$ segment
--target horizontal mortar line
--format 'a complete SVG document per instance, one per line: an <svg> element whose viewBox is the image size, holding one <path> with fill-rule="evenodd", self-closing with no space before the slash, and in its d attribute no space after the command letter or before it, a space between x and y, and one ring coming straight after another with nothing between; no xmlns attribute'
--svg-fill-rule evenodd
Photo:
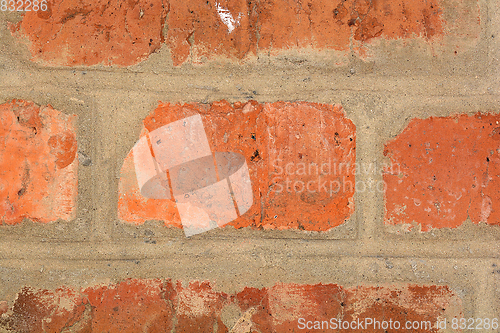
<svg viewBox="0 0 500 333"><path fill-rule="evenodd" d="M203 66L186 68L180 67L172 67L168 70L155 71L151 70L144 71L125 68L111 68L107 67L97 68L76 66L72 67L40 67L25 65L21 65L25 71L38 72L47 72L52 74L55 72L65 73L80 72L114 74L119 75L130 74L155 75L153 76L170 75L200 76L200 72L205 73L209 71L213 73L225 73L235 70L241 72L240 76L257 75L274 71L281 74L285 72L289 75L302 73L305 75L320 75L331 76L332 73L344 76L349 75L346 70L350 67L350 65L334 67L318 66L298 67L280 67L269 65L250 64L248 65L235 65L223 68L207 66ZM403 78L412 76L404 75L378 74L375 72L351 74L350 77L358 77L360 76L382 78ZM483 70L479 73L475 73L474 76L463 74L454 74L453 77L458 78L475 78L482 79L491 76L491 71ZM427 78L432 77L442 77L446 74L430 76L421 71L416 73L417 77ZM239 74L232 74L237 77ZM399 71L404 71L404 68Z"/></svg>
<svg viewBox="0 0 500 333"><path fill-rule="evenodd" d="M472 91L466 94L436 94L432 93L435 89L450 90L445 88L437 88L434 84L431 88L417 89L408 89L417 86L421 87L420 81L405 85L394 88L366 89L366 81L360 80L351 84L354 86L363 84L361 89L351 88L341 88L325 85L318 87L305 88L299 84L286 84L286 86L280 89L275 89L255 95L260 96L267 95L292 88L300 88L300 92L313 92L315 93L328 91L369 93L396 92L407 95L413 96L450 97L487 96L497 96L499 93L494 93L479 91ZM64 89L56 88L56 85L51 83L53 79L48 79L43 81L54 88L58 91L70 89L82 89L87 84L93 84L92 89L88 89L85 93L95 93L96 89L108 91L109 90L119 91L123 90L135 92L166 93L164 92L179 93L185 93L187 89L203 91L210 91L216 93L225 93L225 90L231 91L230 95L239 95L234 93L234 87L225 87L215 86L210 88L206 87L193 87L178 85L171 85L172 89L158 89L158 84L154 84L155 88L149 87L154 85L147 83L145 85L140 83L125 87L115 85L96 82L92 79L86 80L77 84L69 82L64 82L68 85ZM24 84L12 85L0 85L1 88L13 89L18 88L40 88L40 82L29 82ZM46 84L42 90L47 90ZM381 86L374 83L373 86ZM430 93L424 93L429 90ZM255 81L256 84L261 82Z"/></svg>
<svg viewBox="0 0 500 333"><path fill-rule="evenodd" d="M198 259L219 261L221 258L226 260L226 264L232 261L227 259L228 256L224 257L215 255L209 256L204 255L180 254L174 254L168 253L168 258L164 256L149 256L145 257L133 256L122 257L112 256L104 258L96 257L62 257L54 258L54 256L40 256L36 257L24 256L6 256L0 257L0 265L2 260L19 260L28 261L33 260L37 261L41 260L56 261L84 262L87 261L98 262L119 261L123 262L132 261L157 261L166 260L171 261L177 258L184 260L188 257ZM287 256L287 254L267 256L271 259L275 258L282 257L287 261L293 261L312 258L319 259L346 258L371 259L412 259L435 260L475 260L479 259L484 260L500 260L500 255L468 256L431 256L426 254L412 255L391 255L387 254L381 255L371 255L367 254L355 255L350 255L333 253L331 254L317 254L297 255ZM256 254L254 259L259 261L262 255ZM253 257L251 254L246 257ZM243 253L238 253L235 255L240 255ZM233 258L235 261L240 259ZM244 260L251 260L247 258Z"/></svg>
<svg viewBox="0 0 500 333"><path fill-rule="evenodd" d="M451 244L462 247L475 244L482 247L486 244L495 245L500 248L500 239L490 239L486 241L489 243L480 242L475 238L455 238L451 237L446 239L437 237L429 238L400 238L396 239L379 237L368 241L358 237L344 238L315 238L311 235L293 237L269 236L236 236L232 237L226 237L222 236L193 239L184 239L174 236L154 236L150 239L159 243L155 244L148 244L136 239L132 240L125 238L119 238L112 242L107 239L103 240L96 239L92 240L87 239L81 240L69 240L47 236L33 236L36 242L31 244L43 246L51 246L58 247L62 245L72 246L76 244L88 246L98 246L103 245L106 247L128 246L132 245L156 247L163 244L170 246L185 245L189 247L214 243L225 245L243 241L248 241L256 243L267 243L258 245L260 246L273 245L276 240L296 246L298 242L304 245L318 243L327 243L340 246L357 244L360 245L377 245L383 242L383 246L399 246L410 243L419 245L446 244ZM4 239L0 243L0 248L5 244L24 246L28 238L14 239ZM3 237L19 237L20 235L11 234ZM138 236L138 238L148 238L148 236ZM390 237L393 235L389 234L385 237Z"/></svg>
<svg viewBox="0 0 500 333"><path fill-rule="evenodd" d="M461 244L455 247L429 247L429 244L409 245L404 251L397 248L406 244L395 244L391 246L374 246L370 243L357 243L357 248L368 247L369 251L365 249L356 250L356 245L343 243L343 244L336 243L338 247L321 248L322 244L303 244L284 250L277 251L273 248L273 244L257 244L234 250L235 244L217 244L222 248L216 251L208 245L200 248L187 247L181 249L177 244L163 246L163 244L142 246L131 250L125 245L111 246L100 246L95 243L90 246L80 247L78 254L67 250L75 250L75 245L61 246L54 246L34 247L30 250L12 245L8 246L9 251L1 250L2 257L8 256L23 257L38 257L53 256L64 257L71 256L77 258L99 258L150 257L159 257L169 254L187 256L223 256L253 253L261 253L271 251L273 255L301 253L305 251L309 252L305 256L363 256L408 256L408 252L415 256L430 256L438 258L445 257L485 257L499 257L497 246L490 246L489 249L484 249L484 243L473 246L469 244Z"/></svg>
<svg viewBox="0 0 500 333"><path fill-rule="evenodd" d="M79 92L77 93L92 94L96 92L96 90L103 91L114 91L118 92L123 91L128 93L135 92L140 93L171 94L176 94L181 95L186 94L186 88L179 88L179 90L157 90L146 88L140 88L134 89L129 87L127 88L104 86L95 88L91 91ZM438 98L442 97L458 99L461 98L472 98L480 96L492 96L499 97L500 93L498 94L482 93L478 92L476 93L456 95L457 94L439 94L411 93L404 92L406 93L398 93L398 97L403 94L410 97L433 97ZM366 90L344 89L329 89L331 88L319 89L310 89L312 90L302 89L301 90L300 94L312 94L316 95L325 92L332 91L336 93L351 92L359 93L372 94L382 93L390 90ZM210 90L204 90L195 88L199 93L201 99L206 97L206 93L210 91L210 95L224 95L224 99L231 98L239 98L244 97L243 94L236 94L232 92L221 90L216 91ZM272 97L268 100L284 99L285 94L281 94L278 90L277 92L261 93L250 98L262 100L263 97ZM309 96L302 98L294 98L294 100L310 100ZM31 86L22 86L28 88L36 87L37 85ZM79 87L71 87L68 89L75 89ZM193 100L192 96L189 101ZM282 90L284 91L289 89L289 88ZM7 88L12 88L11 86Z"/></svg>
<svg viewBox="0 0 500 333"><path fill-rule="evenodd" d="M438 75L430 76L425 74L417 73L413 76L405 75L386 75L373 73L367 74L358 74L354 76L347 76L344 72L335 70L328 71L326 70L312 72L306 69L293 69L287 71L287 76L315 76L319 78L323 77L332 80L332 78L340 78L348 82L353 82L361 80L379 80L384 79L394 83L397 86L406 81L414 82L419 81L432 81L449 83L449 75ZM170 72L145 72L125 71L121 72L111 71L100 71L85 69L71 69L56 72L68 75L63 77L70 77L75 74L83 75L79 78L93 77L114 76L132 76L140 78L152 78L167 77L192 78L197 79L202 77L227 76L227 69L222 70L212 69L187 69ZM259 67L258 70L251 68L246 69L236 68L241 74L233 74L229 81L236 80L241 81L240 79L245 78L245 82L259 80L263 80L266 76L281 82L284 80L277 79L273 72L282 76L283 72L281 69L272 67L268 68ZM456 75L452 76L454 80L483 82L491 80L496 81L497 77L488 73L483 76ZM31 72L39 76L44 77L45 73L53 75L55 71L49 71L45 69L36 69L34 70L25 70L25 72ZM6 71L11 74L14 71ZM0 69L0 73L5 72ZM207 75L207 71L212 72Z"/></svg>

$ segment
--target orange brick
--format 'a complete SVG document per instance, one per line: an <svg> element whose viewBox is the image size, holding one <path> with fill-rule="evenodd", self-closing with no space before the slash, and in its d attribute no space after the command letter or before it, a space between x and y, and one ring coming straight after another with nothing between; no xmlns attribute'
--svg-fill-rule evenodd
<svg viewBox="0 0 500 333"><path fill-rule="evenodd" d="M231 295L215 291L209 282L191 281L187 287L183 287L180 281L173 283L169 280L145 279L129 279L120 283L103 286L93 286L77 292L66 286L53 291L26 287L19 293L11 310L0 318L0 328L24 332L61 332L71 326L74 332L167 332L171 331L188 333L211 332L229 332L232 328L225 325L221 318L222 309L230 304L239 308L252 333L275 332L329 332L338 330L339 325L347 332L397 332L404 329L413 332L439 332L435 324L439 320L463 317L462 302L447 286L426 285L376 286L362 286L346 288L335 284L308 284L279 283L268 288L245 288L241 291ZM412 325L432 324L425 329L413 327L406 329L407 321ZM373 324L365 324L368 318L373 320ZM395 322L399 323L401 329L395 329ZM391 323L392 329L383 328ZM345 327L354 322L355 326Z"/></svg>
<svg viewBox="0 0 500 333"><path fill-rule="evenodd" d="M106 286L101 286L89 287L81 292L86 296L85 303L88 303L92 309L90 329L91 332L139 332L143 331L154 332L168 332L172 330L173 323L172 320L174 310L172 301L175 295L171 282L157 279L130 279L117 284Z"/></svg>
<svg viewBox="0 0 500 333"><path fill-rule="evenodd" d="M429 322L434 326L426 329L413 329L412 332L439 332L435 325L438 319L442 319L445 315L449 318L462 315L462 306L461 301L447 286L424 286L408 285L399 287L395 286L375 287L358 287L344 288L335 284L318 284L310 285L288 284L278 284L272 287L262 289L246 288L236 296L237 303L244 312L253 307L255 311L251 319L253 332L329 332L339 330L339 326L350 332L397 332L397 329L387 330L382 327L384 320L389 326L391 321L398 321L403 329L407 322ZM367 326L366 321L367 317L373 319L373 324ZM342 326L354 322L354 326ZM380 322L380 327L375 324L375 320ZM359 321L364 326L359 326Z"/></svg>
<svg viewBox="0 0 500 333"><path fill-rule="evenodd" d="M325 231L341 224L351 215L354 209L353 201L355 177L355 126L345 116L341 107L311 103L290 103L280 102L261 105L255 102L229 104L224 100L211 105L195 104L175 105L162 103L144 121L143 135L173 121L195 114L201 114L212 151L231 151L243 154L248 164L253 191L253 207L246 213L229 224L237 228L248 227L270 229L296 229L312 231ZM140 194L135 173L132 150L124 161L119 186L118 214L121 220L137 224L153 219L162 220L167 226L180 227L181 223L173 200L165 199L147 199Z"/></svg>
<svg viewBox="0 0 500 333"><path fill-rule="evenodd" d="M168 26L167 43L171 50L174 65L183 64L191 55L195 60L205 57L213 57L213 55L222 55L232 58L241 59L249 53L256 54L257 41L256 24L257 18L252 8L255 4L251 1L241 0L228 0L218 1L194 0L190 1L176 0L170 0L170 12L168 18ZM230 27L226 26L218 15L218 11L234 16L235 21ZM234 29L229 33L230 28Z"/></svg>
<svg viewBox="0 0 500 333"><path fill-rule="evenodd" d="M85 309L81 296L78 292L71 288L63 287L53 290L36 289L29 287L24 287L18 294L15 302L8 316L0 317L0 328L6 328L10 331L35 333L44 332L61 332L65 327L69 327L81 319Z"/></svg>
<svg viewBox="0 0 500 333"><path fill-rule="evenodd" d="M499 115L477 113L473 116L463 115L412 120L403 132L385 145L384 155L390 158L393 171L387 170L384 177L387 187L385 194L385 223L391 225L405 225L411 228L416 224L420 226L422 231L428 231L434 228L457 228L469 217L473 223L500 224L500 199L498 192L500 185L499 173L500 163L498 144L500 137Z"/></svg>
<svg viewBox="0 0 500 333"><path fill-rule="evenodd" d="M25 218L44 223L51 222L58 219L71 220L74 216L76 211L77 177L78 159L76 158L77 146L74 124L76 117L65 115L49 106L40 107L31 102L16 100L0 105L0 137L3 143L0 153L0 214L2 218L2 222L10 225L19 223Z"/></svg>
<svg viewBox="0 0 500 333"><path fill-rule="evenodd" d="M48 11L26 11L20 23L11 26L11 30L19 37L25 37L32 56L32 60L40 62L45 65L60 66L93 65L97 64L127 66L135 64L145 59L152 53L158 49L163 41L162 31L168 9L168 4L166 0L112 1L96 0L83 2L74 0L48 0Z"/></svg>
<svg viewBox="0 0 500 333"><path fill-rule="evenodd" d="M451 318L463 316L461 299L457 296L446 286L426 285L422 286L409 284L411 285L375 287L366 286L346 288L345 292L344 309L345 313L344 320L350 322L370 318L374 319L374 323L362 329L352 330L352 332L397 332L408 329L412 332L441 332L436 326L437 321L449 320L446 326L450 327ZM384 327L382 321L388 322L389 330ZM375 320L380 321L380 326L376 326ZM390 320L393 322L391 330Z"/></svg>
<svg viewBox="0 0 500 333"><path fill-rule="evenodd" d="M249 55L254 56L260 52L276 54L282 50L308 48L319 50L331 49L343 51L347 54L352 48L364 57L365 51L363 47L376 38L394 39L419 37L428 40L450 33L462 34L455 31L460 18L468 16L467 9L458 4L454 10L458 11L451 22L445 22L441 2L436 0L423 1L387 0L372 1L364 0L308 0L304 2L293 2L282 0L260 1L228 0L215 1L195 0L190 1L172 0L142 0L135 2L126 2L95 0L83 4L73 0L50 0L47 11L26 12L20 24L11 26L11 30L29 47L33 60L52 66L57 65L69 66L98 64L128 66L144 60L161 46L164 41L162 33L164 25L168 27L165 41L170 49L174 65L179 65L190 59L195 63L220 56L236 59L242 59ZM468 18L460 26L479 26L479 21Z"/></svg>
<svg viewBox="0 0 500 333"><path fill-rule="evenodd" d="M177 283L176 291L178 296L177 301L178 306L176 310L176 321L175 332L229 332L221 320L221 312L224 305L228 304L228 295L224 293L214 291L208 282L191 281L188 287L184 288L180 282ZM214 331L214 327L218 327L218 331Z"/></svg>

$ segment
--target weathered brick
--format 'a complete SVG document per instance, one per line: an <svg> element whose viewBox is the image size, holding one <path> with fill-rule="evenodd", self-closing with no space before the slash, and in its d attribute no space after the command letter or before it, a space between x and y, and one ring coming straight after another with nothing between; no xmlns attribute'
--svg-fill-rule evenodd
<svg viewBox="0 0 500 333"><path fill-rule="evenodd" d="M73 332L169 332L173 330L177 332L212 332L215 326L220 328L215 332L229 332L221 320L221 310L230 301L227 294L214 291L208 282L193 281L185 288L179 281L174 285L170 280L150 279L129 279L116 284L90 286L78 292L68 287L61 287L54 291L25 287L18 294L14 304L6 316L0 317L0 329L5 328L19 332L61 332L71 326Z"/></svg>
<svg viewBox="0 0 500 333"><path fill-rule="evenodd" d="M191 56L196 62L203 57L212 57L216 54L232 58L241 59L249 53L255 54L257 46L257 18L253 9L256 4L251 1L240 0L218 1L212 2L201 0L188 1L178 0L170 0L170 6L171 10L168 17L168 31L166 41L171 50L174 65L182 64ZM218 15L218 11L232 16L235 21L230 27L226 26Z"/></svg>
<svg viewBox="0 0 500 333"><path fill-rule="evenodd" d="M227 327L223 324L221 316L222 307L228 303L228 295L224 293L214 291L208 282L191 281L187 287L182 287L181 281L177 283L176 291L178 296L177 300L176 317L176 321L175 332L228 332ZM217 330L213 329L217 326Z"/></svg>
<svg viewBox="0 0 500 333"><path fill-rule="evenodd" d="M0 316L8 311L8 305L7 301L0 301Z"/></svg>
<svg viewBox="0 0 500 333"><path fill-rule="evenodd" d="M172 330L173 323L172 319L174 311L174 301L175 293L171 282L158 279L130 279L119 283L106 286L100 286L90 287L82 291L85 296L85 303L88 303L92 309L90 324L90 332L139 332L143 331L152 332L168 332Z"/></svg>
<svg viewBox="0 0 500 333"><path fill-rule="evenodd" d="M379 327L374 323L371 328L352 330L352 332L398 332L402 330L408 330L407 323L412 332L441 332L436 326L437 321L447 319L449 327L452 318L463 316L461 299L447 286L427 285L423 286L415 285L406 285L402 286L389 286L379 287L365 286L346 288L345 293L344 321L356 321L360 319L371 318L380 322L391 320L400 324L399 330L394 324L392 330L383 329L382 322Z"/></svg>
<svg viewBox="0 0 500 333"><path fill-rule="evenodd" d="M328 332L338 330L338 325L355 323L356 327L342 328L350 332L397 332L399 329L383 329L383 322L399 322L403 330L407 322L421 324L426 321L432 324L426 329L412 327L411 332L439 332L435 325L438 320L462 317L462 301L446 286L427 285L375 286L342 287L336 284L305 284L279 283L268 288L246 288L231 295L215 291L209 282L192 281L184 288L180 281L173 283L169 280L145 279L129 279L120 283L103 286L92 286L78 292L68 287L62 287L54 291L24 287L9 312L0 318L0 327L23 332L61 332L70 327L73 332L167 332L171 331L191 333L208 332L249 332L256 333L279 332ZM245 330L227 327L221 319L221 312L227 305L241 309L241 318L246 320ZM362 326L356 326L360 323L366 323L367 318L380 322ZM239 318L231 318L234 322Z"/></svg>
<svg viewBox="0 0 500 333"><path fill-rule="evenodd" d="M350 323L355 321L357 326L353 329L348 327L348 332L395 332L399 330L387 330L374 326L360 328L357 324L359 319L363 323L367 317L379 321L399 321L401 325L405 325L407 321L428 321L434 325L439 318L461 316L462 301L446 286L420 286L414 285L373 287L365 286L345 288L335 284L317 284L311 285L289 284L278 284L270 288L259 289L253 288L246 288L235 296L242 311L246 311L250 308L254 308L255 312L251 318L255 332L296 332L300 323L298 318L303 318L302 323L309 321L310 330L302 327L301 332L326 332L335 331L344 322ZM426 330L416 329L412 332L437 332L436 327L430 328ZM320 327L324 321L328 322L328 326ZM331 322L332 317L337 321Z"/></svg>
<svg viewBox="0 0 500 333"><path fill-rule="evenodd" d="M312 231L325 231L341 224L352 214L354 207L355 127L345 116L341 107L311 103L290 103L280 102L261 105L255 102L229 104L224 100L211 105L197 104L174 105L161 103L144 121L144 128L141 136L171 122L195 114L201 114L212 151L231 151L243 154L249 167L253 193L253 205L248 212L229 224L237 228L248 227L270 229L296 229ZM119 186L119 218L124 221L139 224L151 219L162 220L168 226L180 227L181 225L174 201L167 199L148 199L142 196L137 184L132 150L124 161Z"/></svg>
<svg viewBox="0 0 500 333"><path fill-rule="evenodd" d="M392 171L387 169L384 177L387 187L385 194L385 223L389 225L405 225L409 230L416 224L420 226L422 231L428 231L434 228L457 228L469 217L473 223L500 224L500 199L498 192L500 185L499 171L500 163L498 144L500 137L499 115L479 113L473 116L463 115L412 120L402 133L385 145L384 155L390 158Z"/></svg>
<svg viewBox="0 0 500 333"><path fill-rule="evenodd" d="M363 57L365 53L364 45L377 38L394 39L421 37L427 41L446 34L460 37L464 35L464 27L479 26L477 3L471 17L469 8L460 4L450 4L444 9L442 1L396 0L364 1L346 0L310 0L303 2L291 2L283 0L260 1L227 0L211 2L203 0L186 1L176 0L144 0L122 3L96 0L82 4L72 0L49 0L47 11L27 12L20 23L10 28L20 37L26 37L33 59L47 65L61 65L68 66L97 64L126 66L139 63L160 47L163 42L163 25L167 25L166 43L170 49L174 65L181 64L189 59L195 63L220 56L237 59L258 55L259 52L277 54L282 50L310 48L317 50L333 49L347 53L352 49ZM443 10L448 10L451 14L443 15ZM470 31L479 31L471 27Z"/></svg>
<svg viewBox="0 0 500 333"><path fill-rule="evenodd" d="M0 317L0 328L5 328L17 332L31 332L35 333L44 332L60 332L65 328L70 326L80 320L85 310L80 293L69 287L62 287L55 290L36 289L29 287L24 287L18 294L11 311L7 312L7 316Z"/></svg>
<svg viewBox="0 0 500 333"><path fill-rule="evenodd" d="M63 114L50 106L40 107L31 102L18 100L0 105L0 137L3 143L0 153L0 214L2 218L2 222L10 225L19 223L25 218L44 223L51 222L58 219L71 220L74 216L76 211L77 177L78 159L76 158L77 146L74 124L76 117Z"/></svg>
<svg viewBox="0 0 500 333"><path fill-rule="evenodd" d="M244 311L250 305L254 307L255 313L251 318L253 325L257 332L293 332L297 330L299 318L304 318L308 320L324 320L328 321L332 318L336 318L342 311L342 305L343 292L342 287L335 284L320 284L310 285L288 284L279 284L259 291L262 297L259 303L254 300L252 304L246 300L254 298L255 291L248 288L238 294L237 298L240 305Z"/></svg>
<svg viewBox="0 0 500 333"><path fill-rule="evenodd" d="M20 37L26 38L28 46L32 56L32 60L40 62L45 65L58 66L93 65L97 64L127 66L135 64L145 59L152 53L159 48L163 40L162 31L168 9L168 3L164 0L114 1L95 0L83 2L72 0L52 0L47 3L48 11L32 11L24 12L23 20L17 24L11 26L11 31Z"/></svg>

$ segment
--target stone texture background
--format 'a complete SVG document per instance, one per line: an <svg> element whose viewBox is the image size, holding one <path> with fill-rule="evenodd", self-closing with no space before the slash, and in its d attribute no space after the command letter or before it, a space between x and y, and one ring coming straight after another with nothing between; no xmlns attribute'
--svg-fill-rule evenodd
<svg viewBox="0 0 500 333"><path fill-rule="evenodd" d="M500 6L492 0L264 1L74 1L52 0L44 12L0 11L0 216L0 332L294 332L300 317L309 319L374 317L380 320L448 320L448 332L452 318L500 318L500 266L498 124L500 84ZM135 191L130 166L130 150L154 119L169 121L194 108L204 115L211 144L243 153L254 178L254 202L259 202L247 215L225 227L185 239L172 207L158 203L157 212L137 198L133 208L123 197ZM328 209L323 201L293 194L276 197L264 197L272 154L285 153L286 161L323 161L322 149L337 156L342 149L355 163L356 191L341 193L338 208ZM320 132L315 114L332 120L332 124ZM341 148L317 145L326 138Z"/></svg>

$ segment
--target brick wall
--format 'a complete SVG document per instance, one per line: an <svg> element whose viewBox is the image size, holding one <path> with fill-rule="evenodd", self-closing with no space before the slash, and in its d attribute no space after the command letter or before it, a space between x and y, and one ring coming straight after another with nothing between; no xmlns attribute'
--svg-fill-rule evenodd
<svg viewBox="0 0 500 333"><path fill-rule="evenodd" d="M1 332L132 332L450 332L473 331L497 332L500 319L500 193L500 63L500 6L494 1L479 0L277 1L179 1L175 0L99 1L51 0L0 4L0 327Z"/></svg>

